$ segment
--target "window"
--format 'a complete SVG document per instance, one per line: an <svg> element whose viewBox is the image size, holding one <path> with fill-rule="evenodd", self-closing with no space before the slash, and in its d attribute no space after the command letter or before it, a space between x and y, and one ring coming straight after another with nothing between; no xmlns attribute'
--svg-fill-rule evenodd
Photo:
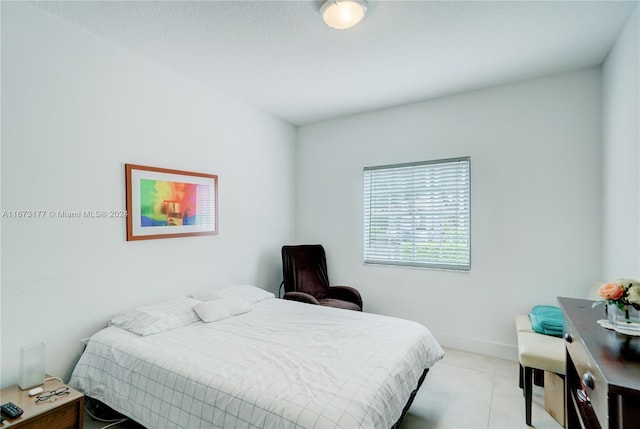
<svg viewBox="0 0 640 429"><path fill-rule="evenodd" d="M470 271L470 157L450 159L371 167L364 167L364 263L399 265Z"/></svg>

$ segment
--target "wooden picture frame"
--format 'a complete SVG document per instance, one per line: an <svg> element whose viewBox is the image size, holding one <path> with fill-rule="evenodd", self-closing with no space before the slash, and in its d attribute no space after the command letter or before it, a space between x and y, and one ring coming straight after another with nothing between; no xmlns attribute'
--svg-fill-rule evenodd
<svg viewBox="0 0 640 429"><path fill-rule="evenodd" d="M195 236L218 234L218 176L216 175L130 164L125 165L127 224L126 233L128 241Z"/></svg>

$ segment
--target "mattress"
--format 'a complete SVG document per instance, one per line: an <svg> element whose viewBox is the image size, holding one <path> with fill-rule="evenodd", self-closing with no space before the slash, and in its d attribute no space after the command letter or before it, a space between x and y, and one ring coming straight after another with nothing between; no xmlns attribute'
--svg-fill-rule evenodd
<svg viewBox="0 0 640 429"><path fill-rule="evenodd" d="M116 327L108 327L94 334L72 373L70 385L149 428L299 428L312 429L335 428L390 428L400 418L403 409L423 372L444 356L444 352L427 328L411 321L378 315L344 310L270 298L254 303L250 312L211 323L197 322L153 335L141 336Z"/></svg>

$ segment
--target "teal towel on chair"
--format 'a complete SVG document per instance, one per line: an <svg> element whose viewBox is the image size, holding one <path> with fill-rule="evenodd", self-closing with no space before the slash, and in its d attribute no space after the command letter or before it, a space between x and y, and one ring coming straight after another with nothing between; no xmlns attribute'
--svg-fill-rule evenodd
<svg viewBox="0 0 640 429"><path fill-rule="evenodd" d="M564 322L562 310L559 307L542 305L538 305L533 307L529 314L531 321L533 330L538 333L548 335L560 337L562 336L564 327Z"/></svg>

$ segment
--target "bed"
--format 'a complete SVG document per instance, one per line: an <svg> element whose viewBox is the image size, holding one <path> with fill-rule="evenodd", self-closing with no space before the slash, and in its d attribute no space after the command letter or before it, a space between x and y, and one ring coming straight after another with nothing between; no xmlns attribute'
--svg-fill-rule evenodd
<svg viewBox="0 0 640 429"><path fill-rule="evenodd" d="M444 356L443 350L428 330L420 324L391 317L312 305L275 298L273 294L251 286L239 286L206 292L189 298L185 297L126 312L111 319L110 326L93 335L73 371L69 385L149 428L296 428L313 429L336 428L392 428L398 425L429 368Z"/></svg>

